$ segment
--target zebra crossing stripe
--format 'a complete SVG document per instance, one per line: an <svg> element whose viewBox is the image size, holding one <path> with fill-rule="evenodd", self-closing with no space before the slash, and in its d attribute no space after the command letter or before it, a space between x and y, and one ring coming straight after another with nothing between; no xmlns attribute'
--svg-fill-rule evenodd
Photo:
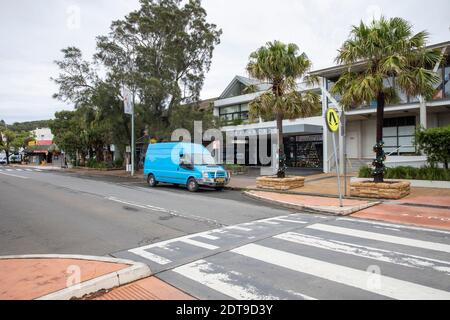
<svg viewBox="0 0 450 320"><path fill-rule="evenodd" d="M248 232L252 231L252 229L238 226L228 226L230 227L226 227L226 229L235 230L241 231Z"/></svg>
<svg viewBox="0 0 450 320"><path fill-rule="evenodd" d="M130 252L146 259L157 263L161 265L166 265L172 262L172 261L168 259L155 254L151 253L140 248L136 248L138 249L133 249L128 251Z"/></svg>
<svg viewBox="0 0 450 320"><path fill-rule="evenodd" d="M199 237L210 240L219 240L220 238L215 236L204 234L205 235L200 235Z"/></svg>
<svg viewBox="0 0 450 320"><path fill-rule="evenodd" d="M16 169L16 171L22 172L24 170L20 169Z"/></svg>
<svg viewBox="0 0 450 320"><path fill-rule="evenodd" d="M422 269L426 268L430 268L438 272L443 272L450 275L450 264L449 262L418 256L387 250L369 247L332 240L328 240L318 237L291 232L286 233L275 236L274 238L294 243L318 248L351 255L404 266L412 268L418 268Z"/></svg>
<svg viewBox="0 0 450 320"><path fill-rule="evenodd" d="M308 222L296 220L293 220L281 218L274 218L273 220L277 221L286 222L300 224L308 224Z"/></svg>
<svg viewBox="0 0 450 320"><path fill-rule="evenodd" d="M279 223L274 221L272 221L272 219L270 220L264 220L259 222L272 225L279 225Z"/></svg>
<svg viewBox="0 0 450 320"><path fill-rule="evenodd" d="M219 247L212 245L201 242L195 240L189 239L183 239L179 241L181 242L195 246L203 248L210 250L215 250L219 248Z"/></svg>
<svg viewBox="0 0 450 320"><path fill-rule="evenodd" d="M232 250L232 252L251 258L271 264L298 272L309 274L317 277L360 289L391 298L403 300L450 300L450 292L436 289L417 284L404 281L381 275L374 275L373 273L359 270L294 254L254 244L251 244Z"/></svg>
<svg viewBox="0 0 450 320"><path fill-rule="evenodd" d="M31 169L24 169L29 172L33 172L33 170Z"/></svg>
<svg viewBox="0 0 450 320"><path fill-rule="evenodd" d="M11 172L15 170L11 169L8 169L10 168L6 169L6 171Z"/></svg>
<svg viewBox="0 0 450 320"><path fill-rule="evenodd" d="M328 232L338 234L355 237L379 241L419 248L445 252L450 254L450 245L439 243L430 242L419 240L388 235L384 234L376 233L365 231L334 226L328 225L319 224L315 224L307 227L309 229Z"/></svg>
<svg viewBox="0 0 450 320"><path fill-rule="evenodd" d="M244 275L234 271L226 272L219 270L222 268L204 260L198 260L198 261L176 268L172 271L189 279L199 283L237 300L276 300L280 298L272 295L267 295L258 291L257 289L250 285L242 285L237 281L233 281L234 277L238 278ZM310 297L297 293L298 296L302 296L306 299L315 299Z"/></svg>
<svg viewBox="0 0 450 320"><path fill-rule="evenodd" d="M403 229L419 231L435 232L445 234L450 234L450 231L449 231L434 229L404 225L394 224L382 222L359 219L352 218L354 219L346 218L339 218L336 220L341 221L347 221L355 223L362 223L377 226L381 226L385 227Z"/></svg>

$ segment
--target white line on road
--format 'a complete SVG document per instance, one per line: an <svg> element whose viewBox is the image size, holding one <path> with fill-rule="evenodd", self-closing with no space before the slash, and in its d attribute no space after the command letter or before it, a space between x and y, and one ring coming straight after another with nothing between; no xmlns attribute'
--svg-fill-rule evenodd
<svg viewBox="0 0 450 320"><path fill-rule="evenodd" d="M394 236L384 234L376 233L353 229L339 227L328 225L318 224L317 224L306 227L310 229L322 231L354 237L380 241L402 245L419 248L445 252L450 253L450 245L439 243L430 242L413 239Z"/></svg>
<svg viewBox="0 0 450 320"><path fill-rule="evenodd" d="M381 222L352 218L354 219L348 218L339 218L336 220L341 221L347 221L355 223L361 223L379 226L392 227L390 228L406 229L418 231L437 232L437 233L450 234L450 231L447 231L436 229L417 227L412 226L395 224Z"/></svg>
<svg viewBox="0 0 450 320"><path fill-rule="evenodd" d="M130 252L137 255L149 260L157 263L161 265L166 265L172 262L172 261L168 259L155 254L151 253L140 248L136 248L138 249L133 249L128 251Z"/></svg>
<svg viewBox="0 0 450 320"><path fill-rule="evenodd" d="M240 278L244 275L234 271L223 272L217 270L222 268L220 266L216 266L204 260L198 260L198 261L176 268L173 271L187 278L199 283L237 300L279 300L277 296L267 295L258 291L256 288L250 285L242 285L237 281L233 281L233 278Z"/></svg>
<svg viewBox="0 0 450 320"><path fill-rule="evenodd" d="M253 230L251 229L238 226L228 226L230 227L226 227L226 229L235 230L247 232L249 232Z"/></svg>
<svg viewBox="0 0 450 320"><path fill-rule="evenodd" d="M270 220L266 220L260 221L259 222L267 224L275 225L279 225L279 223L272 221L271 220L274 220L272 219Z"/></svg>
<svg viewBox="0 0 450 320"><path fill-rule="evenodd" d="M210 240L219 240L220 238L218 237L206 234L204 235L200 235L199 237Z"/></svg>
<svg viewBox="0 0 450 320"><path fill-rule="evenodd" d="M14 169L17 171L22 172L24 170L20 169Z"/></svg>
<svg viewBox="0 0 450 320"><path fill-rule="evenodd" d="M212 245L208 244L198 241L190 239L184 239L179 241L195 246L203 248L210 250L215 250L219 248L219 247Z"/></svg>
<svg viewBox="0 0 450 320"><path fill-rule="evenodd" d="M7 168L6 171L11 172L15 170Z"/></svg>
<svg viewBox="0 0 450 320"><path fill-rule="evenodd" d="M0 174L9 176L23 179L30 179L27 177L25 177L17 175L11 174L0 172Z"/></svg>
<svg viewBox="0 0 450 320"><path fill-rule="evenodd" d="M359 270L335 264L309 258L254 244L251 244L232 250L232 252L268 263L295 271L312 275L321 278L332 281L396 299L407 300L417 299L422 300L431 300L450 299L450 293L445 291L436 289L413 283L404 281L381 275L377 275L379 281L378 285L373 283L373 273Z"/></svg>
<svg viewBox="0 0 450 320"><path fill-rule="evenodd" d="M308 224L308 222L296 220L285 219L279 218L274 218L273 220L284 222L294 223L299 224Z"/></svg>
<svg viewBox="0 0 450 320"><path fill-rule="evenodd" d="M430 268L439 272L444 272L450 275L450 262L442 261L419 256L411 255L393 251L369 247L332 240L327 240L323 238L296 233L292 232L288 232L274 237L275 238L299 244L351 255L375 260L418 269Z"/></svg>

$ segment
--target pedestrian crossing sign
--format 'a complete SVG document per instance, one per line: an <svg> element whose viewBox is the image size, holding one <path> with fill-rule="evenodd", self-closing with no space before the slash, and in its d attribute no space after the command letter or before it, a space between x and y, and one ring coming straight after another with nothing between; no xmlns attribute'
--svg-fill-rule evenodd
<svg viewBox="0 0 450 320"><path fill-rule="evenodd" d="M338 112L334 109L333 108L329 108L326 113L326 120L328 128L330 132L334 132L338 131L339 127L340 120Z"/></svg>

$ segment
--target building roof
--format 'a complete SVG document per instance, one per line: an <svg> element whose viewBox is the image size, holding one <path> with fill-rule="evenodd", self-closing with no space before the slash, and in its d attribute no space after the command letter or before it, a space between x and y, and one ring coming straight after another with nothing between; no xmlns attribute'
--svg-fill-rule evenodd
<svg viewBox="0 0 450 320"><path fill-rule="evenodd" d="M232 91L236 85L240 83L246 87L251 86L255 86L257 91L264 91L269 89L270 88L270 84L254 79L249 78L237 75L236 75L230 83L223 92L218 99L230 98L229 97L231 96L229 96Z"/></svg>
<svg viewBox="0 0 450 320"><path fill-rule="evenodd" d="M349 67L349 65L337 65L339 66L334 66L322 69L316 70L311 72L310 75L319 76L327 78L338 76L342 73L342 71ZM447 48L446 51L448 54L450 51L450 41L445 41L447 42L443 42L427 46L428 49L434 49ZM358 67L362 69L365 64L365 61L361 61L356 63L352 65L352 68L356 68L356 71L358 71Z"/></svg>

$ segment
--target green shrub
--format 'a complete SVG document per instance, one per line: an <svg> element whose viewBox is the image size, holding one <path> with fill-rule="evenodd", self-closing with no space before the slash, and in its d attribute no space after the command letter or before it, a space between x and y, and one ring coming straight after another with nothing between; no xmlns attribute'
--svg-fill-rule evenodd
<svg viewBox="0 0 450 320"><path fill-rule="evenodd" d="M431 166L435 166L436 164L443 163L445 168L448 169L448 164L450 161L450 126L442 127L427 129L422 128L417 131L415 138L415 142L419 150L425 153Z"/></svg>
<svg viewBox="0 0 450 320"><path fill-rule="evenodd" d="M113 162L115 163L113 164L115 168L120 168L124 167L124 160L122 159L117 159Z"/></svg>
<svg viewBox="0 0 450 320"><path fill-rule="evenodd" d="M101 169L105 169L111 167L111 166L104 162L100 162L95 159L89 159L86 165L88 168Z"/></svg>
<svg viewBox="0 0 450 320"><path fill-rule="evenodd" d="M364 166L360 168L359 173L359 177L362 178L371 178L373 177L373 173L372 168L371 168L367 166Z"/></svg>
<svg viewBox="0 0 450 320"><path fill-rule="evenodd" d="M385 174L385 179L394 179L417 180L440 181L450 181L450 170L428 166L429 167L416 168L408 166L402 166L398 167L392 168L387 168ZM372 168L365 166L360 168L359 173L359 178L372 178Z"/></svg>
<svg viewBox="0 0 450 320"><path fill-rule="evenodd" d="M224 166L226 170L231 171L234 173L244 173L248 171L248 168L246 166L235 164L227 164Z"/></svg>

